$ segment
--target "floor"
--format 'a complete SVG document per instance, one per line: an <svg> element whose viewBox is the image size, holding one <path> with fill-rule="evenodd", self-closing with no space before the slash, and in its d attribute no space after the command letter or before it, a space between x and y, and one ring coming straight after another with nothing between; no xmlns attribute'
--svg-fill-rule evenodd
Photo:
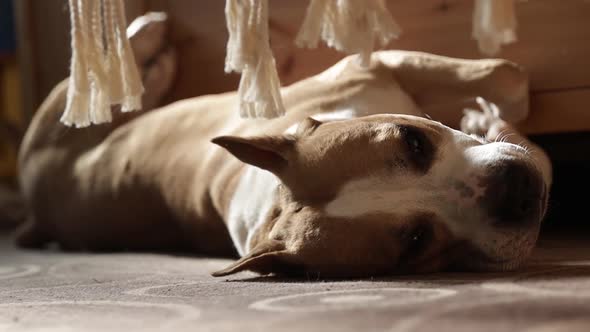
<svg viewBox="0 0 590 332"><path fill-rule="evenodd" d="M285 280L259 277L247 273L229 278L215 279L207 274L226 265L229 260L182 257L152 254L78 254L49 251L42 252L16 250L7 237L0 237L0 331L291 331L452 331L569 331L590 331L590 241L556 239L542 241L526 268L518 272L489 274L445 274L350 281Z"/></svg>

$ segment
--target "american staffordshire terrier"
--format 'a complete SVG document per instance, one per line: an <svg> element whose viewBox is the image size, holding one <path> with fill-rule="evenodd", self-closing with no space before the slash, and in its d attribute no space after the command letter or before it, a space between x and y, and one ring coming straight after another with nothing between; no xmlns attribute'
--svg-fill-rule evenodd
<svg viewBox="0 0 590 332"><path fill-rule="evenodd" d="M415 52L385 51L373 53L370 68L360 68L352 57L345 58L326 71L282 89L287 115L271 120L239 119L235 92L187 99L148 111L115 116L115 123L82 129L65 128L58 120L65 106L67 83L59 84L36 113L20 150L20 183L30 211L30 220L18 239L21 246L40 247L54 241L69 250L182 250L211 255L239 254L240 259L214 276L221 276L247 270L263 273L313 273L323 277L353 277L395 273L429 272L449 268L468 270L508 270L520 266L535 244L546 209L552 169L546 154L521 135L508 123L525 118L528 108L528 78L519 66L501 59L463 60ZM138 63L143 64L148 109L153 107L171 85L174 77L174 53L162 50L164 22L145 19L132 40ZM476 100L482 110L463 111L465 103ZM142 32L150 31L148 40L159 40L152 46L141 39Z"/></svg>

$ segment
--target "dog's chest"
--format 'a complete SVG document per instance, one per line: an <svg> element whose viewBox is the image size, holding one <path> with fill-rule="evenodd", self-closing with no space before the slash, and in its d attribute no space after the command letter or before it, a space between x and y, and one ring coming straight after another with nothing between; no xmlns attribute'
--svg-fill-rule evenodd
<svg viewBox="0 0 590 332"><path fill-rule="evenodd" d="M252 166L245 166L243 173L230 202L227 224L228 229L233 242L239 254L243 256L247 253L252 236L261 225L265 222L270 210L274 204L275 196L275 192L279 184L279 180L271 173Z"/></svg>

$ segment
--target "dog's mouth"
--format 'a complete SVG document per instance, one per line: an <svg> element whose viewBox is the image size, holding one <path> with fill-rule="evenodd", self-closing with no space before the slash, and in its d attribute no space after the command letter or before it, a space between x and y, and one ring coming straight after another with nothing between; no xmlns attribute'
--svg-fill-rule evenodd
<svg viewBox="0 0 590 332"><path fill-rule="evenodd" d="M517 255L505 258L490 256L469 241L461 240L452 244L440 251L418 259L400 260L395 268L395 274L418 274L435 272L439 271L458 272L498 272L515 270L522 266L528 256L526 249Z"/></svg>
<svg viewBox="0 0 590 332"><path fill-rule="evenodd" d="M456 268L463 271L484 272L503 272L512 271L516 270L522 266L526 260L525 257L520 257L508 259L498 260L493 259L489 257L480 257L480 258L461 263L456 266L452 266L451 269Z"/></svg>
<svg viewBox="0 0 590 332"><path fill-rule="evenodd" d="M497 272L512 271L521 267L525 262L532 250L532 246L530 249L516 250L517 254L510 257L503 258L501 257L493 257L487 254L470 242L468 241L463 241L458 245L454 246L451 254L452 258L447 270L458 272Z"/></svg>
<svg viewBox="0 0 590 332"><path fill-rule="evenodd" d="M548 189L546 184L544 184L542 193L541 198L541 218L542 220L545 216L547 212L548 206Z"/></svg>

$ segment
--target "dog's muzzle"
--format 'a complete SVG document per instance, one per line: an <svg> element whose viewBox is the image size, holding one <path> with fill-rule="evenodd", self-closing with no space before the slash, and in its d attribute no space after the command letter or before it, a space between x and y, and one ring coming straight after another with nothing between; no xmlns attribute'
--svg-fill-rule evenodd
<svg viewBox="0 0 590 332"><path fill-rule="evenodd" d="M532 224L540 222L544 214L546 193L545 185L540 172L533 167L520 160L504 160L493 165L484 180L484 184L486 188L483 196L480 200L480 204L494 221L494 224L500 227L526 227Z"/></svg>

